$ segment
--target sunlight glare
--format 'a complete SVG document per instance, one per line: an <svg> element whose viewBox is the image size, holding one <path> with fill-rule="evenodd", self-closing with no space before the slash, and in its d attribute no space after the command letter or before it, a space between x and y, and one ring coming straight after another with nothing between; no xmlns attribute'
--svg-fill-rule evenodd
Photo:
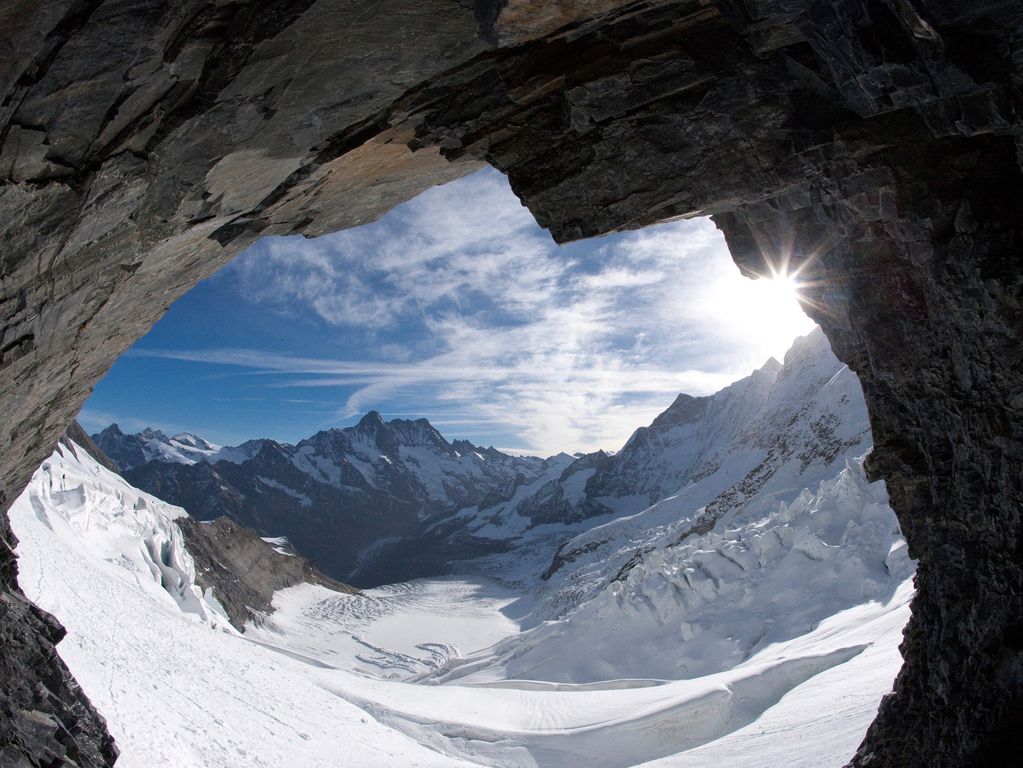
<svg viewBox="0 0 1023 768"><path fill-rule="evenodd" d="M737 269L730 278L722 281L716 286L714 303L722 309L731 333L744 336L749 340L751 348L757 350L758 360L749 361L754 365L762 364L769 356L781 361L795 338L810 332L816 325L804 312L800 298L800 282L796 275L783 273L752 279L740 276Z"/></svg>

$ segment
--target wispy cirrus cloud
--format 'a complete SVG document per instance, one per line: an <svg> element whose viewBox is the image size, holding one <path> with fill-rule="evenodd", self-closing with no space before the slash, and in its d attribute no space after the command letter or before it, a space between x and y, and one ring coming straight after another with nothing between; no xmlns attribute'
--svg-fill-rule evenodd
<svg viewBox="0 0 1023 768"><path fill-rule="evenodd" d="M304 336L301 353L285 344L217 345L213 337L203 346L166 348L143 343L134 356L227 367L272 398L326 400L326 392L337 397L333 420L345 421L371 408L424 415L480 438L490 433L536 453L619 447L635 428L652 420L678 393L709 394L782 352L792 337L812 326L795 308L762 304L769 318L756 319L757 295L731 262L721 236L708 220L683 221L559 248L522 207L501 175L490 170L427 192L372 225L317 239L281 238L261 241L213 279L219 290L269 312ZM791 329L778 336L778 314L787 312Z"/></svg>
<svg viewBox="0 0 1023 768"><path fill-rule="evenodd" d="M369 361L294 358L251 350L135 351L134 355L238 367L252 373L280 377L264 385L271 389L354 389L335 416L347 420L375 407L387 411L380 403L408 401L422 403L414 415L427 415L437 423L463 426L500 425L521 437L520 449L542 453L600 447L616 447L637 427L650 420L680 391L710 393L729 383L734 377L694 370L675 370L623 365L612 359L582 368L575 357L547 351L505 364L487 359L485 352L494 350L485 335L458 351L417 362L388 364ZM450 407L467 414L455 420L444 417Z"/></svg>

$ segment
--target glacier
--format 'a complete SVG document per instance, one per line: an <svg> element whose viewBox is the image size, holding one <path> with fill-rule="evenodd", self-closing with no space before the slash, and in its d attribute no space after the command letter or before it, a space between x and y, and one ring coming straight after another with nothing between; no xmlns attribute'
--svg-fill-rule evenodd
<svg viewBox="0 0 1023 768"><path fill-rule="evenodd" d="M476 506L453 515L467 526L489 525L514 537L518 548L466 562L461 573L344 594L307 583L276 592L271 613L238 632L228 623L213 594L201 592L176 520L186 513L134 488L71 441L60 445L11 509L24 592L69 629L58 650L108 724L122 751L118 766L318 766L335 756L349 766L490 766L496 768L737 766L741 768L839 768L852 755L902 663L898 648L913 596L913 567L881 483L869 483L861 465L870 443L854 378L812 339L719 399L718 419L686 400L671 418L621 452L640 460L565 474L569 457L482 519ZM588 492L636 509L532 525L522 522L518 504L550 482L564 483L561 498L582 505ZM654 488L654 470L634 473L660 458L670 436L687 461L673 463L675 489Z"/></svg>

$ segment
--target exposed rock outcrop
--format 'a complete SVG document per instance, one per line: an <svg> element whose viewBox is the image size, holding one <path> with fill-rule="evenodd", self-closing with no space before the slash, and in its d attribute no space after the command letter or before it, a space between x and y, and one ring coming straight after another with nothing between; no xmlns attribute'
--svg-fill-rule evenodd
<svg viewBox="0 0 1023 768"><path fill-rule="evenodd" d="M103 718L96 712L57 654L54 646L65 636L65 631L54 618L31 603L15 588L5 581L0 592L0 753L0 766L14 768L24 766L86 766L113 765L118 753L111 737L107 734Z"/></svg>
<svg viewBox="0 0 1023 768"><path fill-rule="evenodd" d="M128 7L108 0L13 1L0 10L0 370L0 504L9 503L48 453L100 375L180 294L262 234L321 233L368 221L416 192L489 162L505 171L528 207L561 241L695 213L715 213L738 262L753 273L788 257L808 263L809 297L835 351L861 375L877 442L872 472L885 478L913 554L920 560L919 593L905 647L907 666L858 755L856 765L995 765L1011 753L1011 729L1023 719L1023 519L1022 261L1019 118L1023 3L992 0L660 0L579 2L350 0L231 2L143 0ZM0 643L0 663L37 695L75 707L65 672L45 676L17 660L15 646ZM0 579L5 599L18 600L10 527L0 518ZM5 617L5 630L39 640L44 658L54 658L47 628L27 612ZM109 762L111 753L96 745L76 761L83 766ZM36 706L6 693L0 703L19 717ZM27 747L13 747L32 765L53 760ZM99 720L80 710L81 728L99 734Z"/></svg>
<svg viewBox="0 0 1023 768"><path fill-rule="evenodd" d="M887 169L860 170L834 182L843 196L815 195L802 207L757 220L748 213L726 229L734 254L756 269L760 257L747 238L769 243L782 225L800 242L830 242L807 271L815 285L813 313L830 335L835 351L861 375L876 443L866 468L873 479L884 478L913 557L918 558L917 593L902 649L906 664L853 764L857 766L922 765L1011 765L1015 730L1023 718L1023 517L1023 402L1020 395L1023 366L1023 275L1018 254L1023 240L1023 191L1013 141L989 137L975 140L951 139L884 152Z"/></svg>
<svg viewBox="0 0 1023 768"><path fill-rule="evenodd" d="M273 596L276 591L304 583L320 585L341 593L358 594L358 590L327 577L284 542L273 543L260 538L255 532L225 517L205 523L186 516L176 521L185 537L187 547L195 562L196 583L204 589L212 589L216 599L224 608L232 624L240 630L244 630L246 622L271 613Z"/></svg>

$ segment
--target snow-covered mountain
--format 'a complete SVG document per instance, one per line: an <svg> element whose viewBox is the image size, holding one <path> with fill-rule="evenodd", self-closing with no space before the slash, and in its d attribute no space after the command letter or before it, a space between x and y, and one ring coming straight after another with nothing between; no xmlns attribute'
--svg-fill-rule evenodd
<svg viewBox="0 0 1023 768"><path fill-rule="evenodd" d="M643 551L685 539L693 533L758 520L784 502L792 504L800 493L836 476L850 460L863 456L871 446L869 423L859 381L834 355L820 329L795 341L782 366L772 362L748 377L707 398L680 398L648 428L638 430L605 471L593 477L587 485L586 502L613 506L627 512L564 543L542 577L549 580L571 561L575 573L587 563L615 564L615 573L624 575ZM627 509L638 497L645 499L640 510Z"/></svg>
<svg viewBox="0 0 1023 768"><path fill-rule="evenodd" d="M346 486L384 488L406 485L424 499L426 510L432 505L458 506L486 495L480 490L515 482L517 476L531 477L542 469L544 461L540 458L511 456L491 448L483 448L465 440L448 441L425 419L384 421L378 411L370 411L353 427L321 431L294 446L265 439L250 440L238 446L220 446L187 431L171 437L150 426L135 434L124 434L116 423L91 436L96 444L124 471L135 469L151 461L190 466L200 462L214 464L223 461L239 464L252 459L269 444L276 447L301 471L317 481L340 487Z"/></svg>
<svg viewBox="0 0 1023 768"><path fill-rule="evenodd" d="M116 423L91 437L97 445L121 470L128 470L152 460L156 460L186 464L192 464L202 461L217 461L224 451L223 447L213 444L198 436L185 432L169 437L160 430L149 427L136 434L124 434Z"/></svg>
<svg viewBox="0 0 1023 768"><path fill-rule="evenodd" d="M107 466L106 458L94 443L85 447L74 438L91 443L76 423L67 432L52 457L40 467L25 495L38 520L81 550L84 556L97 557L131 571L147 591L157 590L163 600L168 595L181 610L216 628L229 622L241 631L245 622L272 612L271 603L275 591L301 583L317 584L340 593L354 593L358 591L323 576L284 539L263 540L253 532L223 518L204 523L189 516L186 511L134 487Z"/></svg>
<svg viewBox="0 0 1023 768"><path fill-rule="evenodd" d="M450 572L454 563L514 549L520 562L526 551L546 560L541 569L549 579L562 562L616 562L618 570L639 552L596 539L569 540L603 522L643 515L623 527L680 526L679 512L706 506L700 524L741 508L750 497L787 499L835 474L847 458L863 455L870 446L869 423L858 380L833 354L821 330L796 341L782 364L772 359L758 371L709 397L680 396L648 426L638 429L619 452L570 457L565 453L546 459L510 456L463 441L448 442L426 419L385 421L372 411L353 427L323 431L294 445L256 439L236 447L219 447L191 435L165 439L155 429L125 436L113 425L94 439L114 456L130 456L122 465L129 482L184 508L201 520L226 515L267 536L284 536L330 576L363 587ZM554 558L545 555L552 540L563 546ZM675 502L648 509L671 496ZM133 463L141 455L150 457L144 464Z"/></svg>
<svg viewBox="0 0 1023 768"><path fill-rule="evenodd" d="M552 458L533 476L455 510L415 518L420 550L440 546L461 574L346 595L308 582L274 592L271 614L239 634L224 626L212 594L198 590L189 540L174 536L179 514L91 463L73 445L61 447L11 509L26 593L65 622L70 633L59 649L123 747L122 766L313 766L338 753L352 766L404 765L509 768L660 768L724 764L745 768L839 768L853 752L899 667L898 647L912 592L912 567L882 483L868 483L861 466L870 441L858 385L815 333L799 342L784 360L709 398L680 399L617 454ZM213 491L238 492L232 469L248 465L298 494L319 486L339 489L295 465L296 452L264 441L244 462L155 463L207 473ZM501 544L483 557L469 539Z"/></svg>
<svg viewBox="0 0 1023 768"><path fill-rule="evenodd" d="M526 631L475 657L452 662L443 679L485 681L519 678L576 684L605 679L611 669L625 677L677 678L719 673L771 646L810 632L832 615L872 601L888 602L913 571L882 484L868 484L861 463L872 442L859 381L834 355L820 330L796 341L781 364L774 361L714 395L697 399L682 395L649 426L637 430L619 453L587 455L521 489L513 498L490 509L466 508L434 527L446 536L454 523L475 534L506 535L515 543L511 551L460 564L460 569L497 575L507 582L534 586L532 611L523 619Z"/></svg>
<svg viewBox="0 0 1023 768"><path fill-rule="evenodd" d="M835 475L799 492L793 500L780 500L774 492L747 497L739 515L735 508L722 518L707 520L707 506L684 508L675 495L648 510L647 522L666 520L668 510L679 519L676 525L653 524L646 528L640 519L609 523L576 537L555 557L558 567L534 594L535 603L525 631L474 658L460 659L444 672L443 679L479 681L522 679L580 684L603 680L611 673L627 678L650 677L664 679L701 677L730 669L764 650L817 631L833 615L872 603L888 604L914 571L882 483L870 484L863 473L862 459L847 459Z"/></svg>
<svg viewBox="0 0 1023 768"><path fill-rule="evenodd" d="M169 438L154 428L126 436L113 424L93 439L120 466L129 482L187 510L201 521L227 516L267 537L286 536L299 550L332 577L366 586L444 571L445 562L378 561L372 570L359 567L382 541L415 535L423 520L470 505L505 499L546 471L551 461L530 457L511 456L464 441L448 442L426 419L385 421L373 410L353 427L322 431L294 445L263 439L232 447L217 446L191 434ZM460 548L460 557L494 550L491 545L469 541Z"/></svg>
<svg viewBox="0 0 1023 768"><path fill-rule="evenodd" d="M548 461L545 472L518 487L509 499L467 507L429 520L409 539L388 544L387 555L402 558L428 540L431 550L446 551L457 560L457 542L469 539L499 541L516 552L516 568L528 554L545 581L571 561L577 570L586 563L613 564L615 574L648 546L649 532L659 530L668 538L682 536L694 526L707 528L720 519L742 518L745 510L755 516L777 501L792 501L805 488L815 489L821 481L835 477L849 459L864 455L871 445L868 418L858 378L834 356L821 330L796 340L782 364L772 359L765 366L713 395L698 398L682 394L648 426L638 429L616 454L599 452L574 459L563 454ZM552 541L559 547L553 558L547 554ZM695 510L700 510L698 523L689 519ZM488 561L488 568L499 568L501 563ZM599 588L586 578L578 581Z"/></svg>
<svg viewBox="0 0 1023 768"><path fill-rule="evenodd" d="M418 513L422 517L438 510L464 506L536 476L543 471L546 462L540 458L511 456L491 448L478 447L465 440L449 442L425 419L384 421L378 411L369 411L355 427L324 431L298 443L290 453L295 466L317 480L341 487L349 483L352 470L365 482L377 489L399 489L406 487L411 495L423 501Z"/></svg>

